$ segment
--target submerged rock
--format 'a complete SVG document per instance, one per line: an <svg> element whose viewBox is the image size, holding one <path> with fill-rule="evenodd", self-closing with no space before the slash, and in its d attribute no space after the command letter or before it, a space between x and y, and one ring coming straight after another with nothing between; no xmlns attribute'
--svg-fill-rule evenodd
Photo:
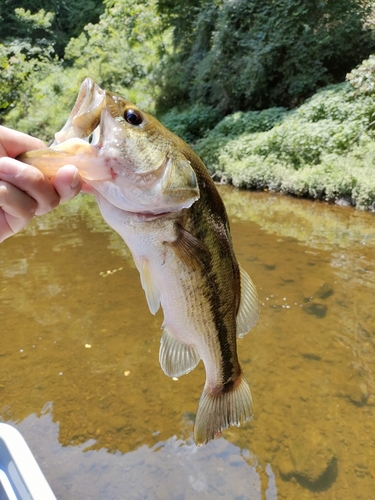
<svg viewBox="0 0 375 500"><path fill-rule="evenodd" d="M327 310L327 306L318 302L313 301L307 303L302 306L302 308L306 313L317 316L319 318L323 318L326 316Z"/></svg>
<svg viewBox="0 0 375 500"><path fill-rule="evenodd" d="M321 287L313 294L313 298L317 298L325 300L326 299L335 293L333 287L326 283L322 284L324 285L319 286Z"/></svg>
<svg viewBox="0 0 375 500"><path fill-rule="evenodd" d="M364 406L368 399L369 395L367 387L365 383L363 383L362 379L358 380L356 377L352 379L347 381L343 385L343 389L340 391L339 395L348 399L352 403L357 406Z"/></svg>
<svg viewBox="0 0 375 500"><path fill-rule="evenodd" d="M305 312L309 314L317 316L319 318L325 318L327 311L327 305L321 302L321 300L326 300L335 293L333 287L326 283L323 283L314 294L307 298L305 298L305 303L302 307Z"/></svg>
<svg viewBox="0 0 375 500"><path fill-rule="evenodd" d="M325 437L321 435L319 431L308 431L299 436L289 444L289 448L279 452L277 459L277 464L281 477L285 480L290 480L294 477L302 486L315 491L320 491L329 488L336 478L337 474L337 463L336 456L331 446L327 441Z"/></svg>

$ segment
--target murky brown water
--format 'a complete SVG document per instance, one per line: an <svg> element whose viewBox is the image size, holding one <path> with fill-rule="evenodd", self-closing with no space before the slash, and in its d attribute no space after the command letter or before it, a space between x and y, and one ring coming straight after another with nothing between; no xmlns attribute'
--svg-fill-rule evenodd
<svg viewBox="0 0 375 500"><path fill-rule="evenodd" d="M165 376L157 364L162 314L153 317L148 310L137 272L123 241L104 224L91 197L81 196L47 216L41 217L22 233L0 245L0 420L14 424L24 435L59 500L181 499L316 499L371 500L375 496L375 215L340 207L260 193L241 193L226 187L221 190L231 216L234 243L240 262L256 283L262 307L259 324L239 343L239 355L253 394L256 414L252 422L240 428L231 428L218 439L199 449L192 442L192 423L204 381L203 365L175 382Z"/></svg>

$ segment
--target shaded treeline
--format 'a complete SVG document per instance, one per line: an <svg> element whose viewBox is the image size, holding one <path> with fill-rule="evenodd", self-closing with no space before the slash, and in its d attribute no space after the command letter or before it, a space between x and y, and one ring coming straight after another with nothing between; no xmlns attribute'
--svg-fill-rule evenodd
<svg viewBox="0 0 375 500"><path fill-rule="evenodd" d="M166 23L174 28L173 35L174 51L169 60L164 77L163 93L161 100L165 99L167 104L183 102L209 104L222 109L227 113L238 110L263 109L272 106L295 106L322 86L343 81L346 74L374 49L374 36L368 20L371 16L371 3L349 0L267 0L235 0L231 1L193 0L159 0L159 8Z"/></svg>

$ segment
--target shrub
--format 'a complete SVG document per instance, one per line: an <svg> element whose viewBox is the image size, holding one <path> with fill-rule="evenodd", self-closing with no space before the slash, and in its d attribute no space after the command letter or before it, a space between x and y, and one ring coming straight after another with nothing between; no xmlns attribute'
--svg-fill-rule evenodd
<svg viewBox="0 0 375 500"><path fill-rule="evenodd" d="M160 118L161 122L168 128L184 140L191 143L204 136L215 126L222 116L215 108L199 105L195 105L181 111L180 109L174 108Z"/></svg>
<svg viewBox="0 0 375 500"><path fill-rule="evenodd" d="M218 164L218 157L229 141L243 134L250 134L269 130L284 119L289 112L284 108L270 108L262 111L237 112L227 116L216 125L207 136L197 141L194 147L196 151L202 158L209 169L214 171Z"/></svg>
<svg viewBox="0 0 375 500"><path fill-rule="evenodd" d="M250 133L261 132L269 130L284 119L287 113L286 109L281 107L277 107L259 111L255 111L243 112L239 111L227 116L217 124L214 130L216 134L222 134L226 136L237 136L246 133Z"/></svg>
<svg viewBox="0 0 375 500"><path fill-rule="evenodd" d="M348 83L329 87L319 92L299 108L290 112L282 112L272 129L260 131L263 126L261 120L258 128L255 123L251 125L253 132L247 131L245 127L235 127L240 118L244 124L244 115L252 116L248 123L261 118L262 114L236 113L225 118L204 138L197 142L196 149L211 172L215 172L230 180L235 186L256 189L265 188L303 196L333 200L345 197L359 208L375 209L375 147L373 130L375 109L373 99L365 95L356 95Z"/></svg>
<svg viewBox="0 0 375 500"><path fill-rule="evenodd" d="M375 55L370 55L370 57L364 61L349 73L347 74L346 78L351 84L360 93L367 95L371 95L375 93Z"/></svg>

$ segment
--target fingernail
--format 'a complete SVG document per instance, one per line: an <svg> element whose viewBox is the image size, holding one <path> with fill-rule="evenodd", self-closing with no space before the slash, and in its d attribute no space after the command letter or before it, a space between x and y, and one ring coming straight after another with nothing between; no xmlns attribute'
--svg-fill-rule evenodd
<svg viewBox="0 0 375 500"><path fill-rule="evenodd" d="M79 172L76 168L74 174L71 184L71 188L75 189L78 185L79 184L81 179L80 176Z"/></svg>

